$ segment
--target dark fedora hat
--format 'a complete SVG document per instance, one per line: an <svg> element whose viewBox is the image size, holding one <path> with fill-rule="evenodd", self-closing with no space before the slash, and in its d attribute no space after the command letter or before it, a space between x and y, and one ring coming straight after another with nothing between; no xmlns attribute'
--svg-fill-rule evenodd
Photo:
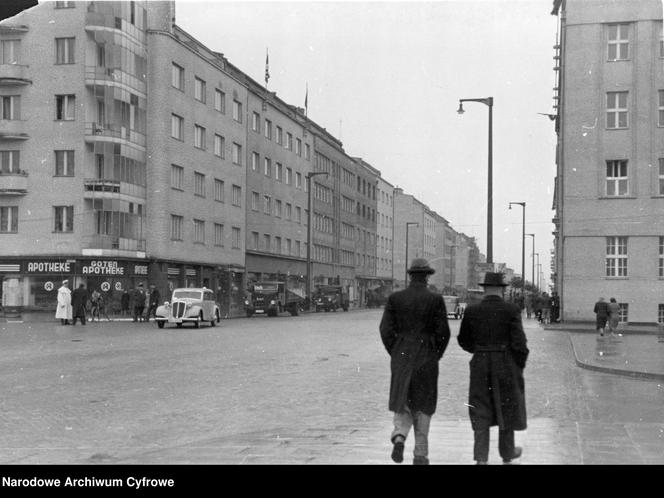
<svg viewBox="0 0 664 498"><path fill-rule="evenodd" d="M435 273L435 270L429 266L428 260L421 258L417 258L412 261L410 268L407 270L409 274L412 273L418 273L431 274Z"/></svg>
<svg viewBox="0 0 664 498"><path fill-rule="evenodd" d="M486 286L502 286L504 287L510 285L503 282L503 273L487 272L485 275L483 284L482 282L477 285Z"/></svg>

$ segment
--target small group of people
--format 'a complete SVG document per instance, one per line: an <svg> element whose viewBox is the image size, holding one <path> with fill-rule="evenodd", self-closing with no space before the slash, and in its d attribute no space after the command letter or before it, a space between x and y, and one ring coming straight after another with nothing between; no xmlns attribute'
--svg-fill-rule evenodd
<svg viewBox="0 0 664 498"><path fill-rule="evenodd" d="M539 323L546 324L555 323L560 320L560 299L557 293L554 291L550 296L547 292L543 292L540 294L531 294L526 300L526 314L527 318L534 317Z"/></svg>
<svg viewBox="0 0 664 498"><path fill-rule="evenodd" d="M620 306L613 296L607 304L603 297L600 297L594 306L593 312L596 314L596 330L599 334L599 336L604 336L607 323L608 322L610 335L614 336L618 328L620 320Z"/></svg>
<svg viewBox="0 0 664 498"><path fill-rule="evenodd" d="M88 317L91 322L98 321L103 317L109 321L113 321L108 315L104 295L95 288L91 294L82 282L73 292L69 287L69 280L65 279L58 290L56 314L55 318L60 320L62 325L76 325L77 320L80 320L82 325L86 324ZM143 283L139 283L136 289L125 290L121 298L121 311L124 316L132 304L133 322L149 321L150 315L154 317L160 301L160 293L152 283L146 291Z"/></svg>
<svg viewBox="0 0 664 498"><path fill-rule="evenodd" d="M470 365L470 382L468 400L469 416L474 435L473 457L477 464L488 464L490 427L498 425L498 448L504 464L508 464L522 455L522 448L515 446L514 431L526 429L526 409L523 372L529 352L522 324L521 309L516 305L505 301L503 274L490 272L485 274L483 301L466 307L457 339L461 348L474 355ZM412 427L414 434L413 465L428 465L428 437L430 422L437 406L439 365L451 336L443 297L428 290L427 278L436 271L424 259L416 258L408 270L410 282L406 289L391 294L388 298L379 327L382 342L391 359L391 377L388 408L393 412L394 429L391 434L392 449L391 459L401 464L407 437Z"/></svg>

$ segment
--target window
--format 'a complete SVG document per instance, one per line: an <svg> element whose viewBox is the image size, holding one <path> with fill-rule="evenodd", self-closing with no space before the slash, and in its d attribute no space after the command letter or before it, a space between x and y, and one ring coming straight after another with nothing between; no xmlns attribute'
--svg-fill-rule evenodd
<svg viewBox="0 0 664 498"><path fill-rule="evenodd" d="M271 197L267 195L264 195L263 200L263 210L264 214L266 214L270 215L272 211L271 204Z"/></svg>
<svg viewBox="0 0 664 498"><path fill-rule="evenodd" d="M55 176L74 176L75 167L74 160L74 150L55 150Z"/></svg>
<svg viewBox="0 0 664 498"><path fill-rule="evenodd" d="M309 144L305 144L305 158L306 160L310 160L310 146Z"/></svg>
<svg viewBox="0 0 664 498"><path fill-rule="evenodd" d="M205 222L202 220L193 219L193 243L204 244L205 242Z"/></svg>
<svg viewBox="0 0 664 498"><path fill-rule="evenodd" d="M224 226L223 224L215 223L214 226L214 245L217 246L223 246L224 244Z"/></svg>
<svg viewBox="0 0 664 498"><path fill-rule="evenodd" d="M251 204L251 208L254 212L259 210L259 193L257 192L252 192Z"/></svg>
<svg viewBox="0 0 664 498"><path fill-rule="evenodd" d="M214 184L214 191L215 201L221 202L225 202L225 183L223 180L215 179Z"/></svg>
<svg viewBox="0 0 664 498"><path fill-rule="evenodd" d="M74 8L75 6L75 2L73 1L56 1L55 3L55 7L56 9L69 8Z"/></svg>
<svg viewBox="0 0 664 498"><path fill-rule="evenodd" d="M242 103L234 99L233 104L233 119L239 123L242 123Z"/></svg>
<svg viewBox="0 0 664 498"><path fill-rule="evenodd" d="M19 62L20 40L0 40L0 64L18 64Z"/></svg>
<svg viewBox="0 0 664 498"><path fill-rule="evenodd" d="M301 157L302 153L302 143L301 139L297 138L296 141L296 154Z"/></svg>
<svg viewBox="0 0 664 498"><path fill-rule="evenodd" d="M282 214L282 201L280 200L275 200L275 216L279 218L281 218Z"/></svg>
<svg viewBox="0 0 664 498"><path fill-rule="evenodd" d="M266 252L270 252L271 248L271 238L269 234L264 234L264 249Z"/></svg>
<svg viewBox="0 0 664 498"><path fill-rule="evenodd" d="M660 236L659 239L659 254L658 275L660 278L664 278L664 237Z"/></svg>
<svg viewBox="0 0 664 498"><path fill-rule="evenodd" d="M194 147L201 149L206 149L206 130L203 126L195 125L194 128Z"/></svg>
<svg viewBox="0 0 664 498"><path fill-rule="evenodd" d="M75 95L56 95L56 120L75 120Z"/></svg>
<svg viewBox="0 0 664 498"><path fill-rule="evenodd" d="M610 160L606 162L606 196L621 196L628 195L629 191L628 185L627 166L627 160Z"/></svg>
<svg viewBox="0 0 664 498"><path fill-rule="evenodd" d="M222 159L225 159L225 140L223 136L216 134L214 136L214 154Z"/></svg>
<svg viewBox="0 0 664 498"><path fill-rule="evenodd" d="M15 173L20 173L20 150L11 150L9 151L0 151L0 174Z"/></svg>
<svg viewBox="0 0 664 498"><path fill-rule="evenodd" d="M281 181L282 179L282 170L283 168L281 163L276 163L275 170L275 178L277 181Z"/></svg>
<svg viewBox="0 0 664 498"><path fill-rule="evenodd" d="M628 303L618 303L619 305L619 323L628 323L628 311L629 307Z"/></svg>
<svg viewBox="0 0 664 498"><path fill-rule="evenodd" d="M659 195L664 195L664 158L659 158L659 172L658 170L659 176Z"/></svg>
<svg viewBox="0 0 664 498"><path fill-rule="evenodd" d="M180 166L172 164L171 169L171 187L175 189L184 190L184 168Z"/></svg>
<svg viewBox="0 0 664 498"><path fill-rule="evenodd" d="M660 27L660 33L659 52L659 56L663 58L664 58L664 25L663 23Z"/></svg>
<svg viewBox="0 0 664 498"><path fill-rule="evenodd" d="M286 170L286 174L285 183L289 185L292 184L292 169L289 167L287 167Z"/></svg>
<svg viewBox="0 0 664 498"><path fill-rule="evenodd" d="M215 89L215 92L214 109L223 114L225 114L226 111L225 106L225 93L218 89Z"/></svg>
<svg viewBox="0 0 664 498"><path fill-rule="evenodd" d="M183 141L184 139L184 119L178 115L172 114L171 127L171 136L176 139Z"/></svg>
<svg viewBox="0 0 664 498"><path fill-rule="evenodd" d="M607 92L606 123L607 128L611 129L626 128L628 127L628 117L627 100L628 92Z"/></svg>
<svg viewBox="0 0 664 498"><path fill-rule="evenodd" d="M242 194L242 190L241 186L236 185L232 185L232 204L235 206L241 206Z"/></svg>
<svg viewBox="0 0 664 498"><path fill-rule="evenodd" d="M256 132L260 132L260 124L259 126L260 120L260 116L257 112L253 112L252 115L252 130Z"/></svg>
<svg viewBox="0 0 664 498"><path fill-rule="evenodd" d="M195 77L194 95L195 99L203 103L206 103L206 82L198 77Z"/></svg>
<svg viewBox="0 0 664 498"><path fill-rule="evenodd" d="M276 143L280 145L283 145L283 130L281 127L277 126L276 129Z"/></svg>
<svg viewBox="0 0 664 498"><path fill-rule="evenodd" d="M297 172L296 175L295 180L295 184L296 188L302 188L302 177L301 173Z"/></svg>
<svg viewBox="0 0 664 498"><path fill-rule="evenodd" d="M664 304L658 304L658 323L664 323Z"/></svg>
<svg viewBox="0 0 664 498"><path fill-rule="evenodd" d="M56 54L56 64L72 64L75 62L74 53L75 43L75 38L71 37L71 38L55 38Z"/></svg>
<svg viewBox="0 0 664 498"><path fill-rule="evenodd" d="M175 215L171 215L171 240L183 240L182 234L183 218L182 216Z"/></svg>
<svg viewBox="0 0 664 498"><path fill-rule="evenodd" d="M257 171L259 163L259 154L255 152L252 152L252 159L251 166L253 171Z"/></svg>
<svg viewBox="0 0 664 498"><path fill-rule="evenodd" d="M271 121L266 119L264 125L264 135L266 139L271 140L272 138L272 125Z"/></svg>
<svg viewBox="0 0 664 498"><path fill-rule="evenodd" d="M293 148L293 137L291 133L287 133L287 140L285 145L288 150L292 150Z"/></svg>
<svg viewBox="0 0 664 498"><path fill-rule="evenodd" d="M194 172L194 194L197 196L205 197L205 175L197 172Z"/></svg>
<svg viewBox="0 0 664 498"><path fill-rule="evenodd" d="M184 68L175 63L172 63L172 86L179 90L184 91L185 80L184 77Z"/></svg>
<svg viewBox="0 0 664 498"><path fill-rule="evenodd" d="M299 257L301 254L301 242L298 240L296 240L295 243L295 255Z"/></svg>
<svg viewBox="0 0 664 498"><path fill-rule="evenodd" d="M296 209L296 220L294 220L298 223L301 223L302 221L302 211L300 207L296 206L295 211Z"/></svg>
<svg viewBox="0 0 664 498"><path fill-rule="evenodd" d="M235 249L241 249L241 229L238 227L232 227L232 248Z"/></svg>
<svg viewBox="0 0 664 498"><path fill-rule="evenodd" d="M608 27L608 60L612 61L621 60L625 60L629 58L629 32L630 24L610 24Z"/></svg>
<svg viewBox="0 0 664 498"><path fill-rule="evenodd" d="M292 255L292 240L288 238L286 240L286 254L291 255Z"/></svg>
<svg viewBox="0 0 664 498"><path fill-rule="evenodd" d="M73 206L54 206L54 232L73 232Z"/></svg>
<svg viewBox="0 0 664 498"><path fill-rule="evenodd" d="M14 233L18 232L18 206L4 206L0 208L0 233Z"/></svg>
<svg viewBox="0 0 664 498"><path fill-rule="evenodd" d="M658 93L658 126L664 126L664 90L659 90Z"/></svg>
<svg viewBox="0 0 664 498"><path fill-rule="evenodd" d="M251 235L251 249L257 250L259 249L258 244L259 246L259 233L257 232L252 232Z"/></svg>
<svg viewBox="0 0 664 498"><path fill-rule="evenodd" d="M271 175L271 159L268 158L264 158L264 175L268 177L272 176Z"/></svg>
<svg viewBox="0 0 664 498"><path fill-rule="evenodd" d="M627 277L627 237L606 237L606 277Z"/></svg>
<svg viewBox="0 0 664 498"><path fill-rule="evenodd" d="M286 203L285 208L285 216L287 220L291 220L292 218L292 204L288 203Z"/></svg>
<svg viewBox="0 0 664 498"><path fill-rule="evenodd" d="M282 241L281 237L277 236L275 238L275 251L273 251L277 254L281 254L282 250Z"/></svg>
<svg viewBox="0 0 664 498"><path fill-rule="evenodd" d="M233 143L232 150L232 160L234 164L238 165L242 165L242 146L236 143Z"/></svg>

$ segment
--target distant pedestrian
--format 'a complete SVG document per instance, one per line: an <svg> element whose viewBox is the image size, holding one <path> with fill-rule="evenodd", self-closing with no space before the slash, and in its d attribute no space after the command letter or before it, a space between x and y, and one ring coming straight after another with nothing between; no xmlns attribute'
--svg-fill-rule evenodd
<svg viewBox="0 0 664 498"><path fill-rule="evenodd" d="M91 313L91 321L94 321L95 316L99 322L101 317L105 317L108 321L112 321L108 315L106 309L106 305L104 295L95 289L92 294L90 300L92 304Z"/></svg>
<svg viewBox="0 0 664 498"><path fill-rule="evenodd" d="M595 303L593 311L596 313L596 329L599 333L600 336L604 336L605 329L608 318L608 304L605 302L603 297L600 297L598 301Z"/></svg>
<svg viewBox="0 0 664 498"><path fill-rule="evenodd" d="M527 318L531 318L533 311L533 295L529 293L526 299L526 308Z"/></svg>
<svg viewBox="0 0 664 498"><path fill-rule="evenodd" d="M68 286L69 281L66 278L58 290L57 300L58 304L56 310L55 318L60 319L62 325L69 325L69 320L73 320L72 319L71 291Z"/></svg>
<svg viewBox="0 0 664 498"><path fill-rule="evenodd" d="M611 335L614 335L618 328L620 316L620 307L615 298L611 297L608 306L608 318L609 328Z"/></svg>
<svg viewBox="0 0 664 498"><path fill-rule="evenodd" d="M543 292L540 299L541 307L541 323L545 324L545 325L550 323L551 319L550 320L551 314L551 304L550 297L547 292Z"/></svg>
<svg viewBox="0 0 664 498"><path fill-rule="evenodd" d="M151 315L154 318L156 318L156 310L159 305L160 301L160 294L158 290L154 284L150 284L149 305L147 315L148 322Z"/></svg>
<svg viewBox="0 0 664 498"><path fill-rule="evenodd" d="M449 342L450 332L444 300L442 296L427 290L427 277L435 272L424 258L414 260L409 268L410 282L408 288L391 294L387 301L379 328L382 341L391 358L391 380L388 409L394 413L394 429L391 436L393 447L391 457L397 463L402 463L405 442L412 426L415 440L413 464L428 465L428 436L431 417L435 412L438 394L437 388L439 372L438 364Z"/></svg>
<svg viewBox="0 0 664 498"><path fill-rule="evenodd" d="M143 315L145 306L146 294L144 288L143 283L139 283L137 287L133 292L133 322L143 321Z"/></svg>
<svg viewBox="0 0 664 498"><path fill-rule="evenodd" d="M71 301L73 313L73 320L72 324L76 325L77 319L80 319L82 325L86 325L87 305L88 305L89 297L88 292L83 283L80 283L78 288L73 291L71 297Z"/></svg>
<svg viewBox="0 0 664 498"><path fill-rule="evenodd" d="M129 313L130 309L130 302L131 296L130 291L133 291L133 289L129 289L128 291L126 288L121 296L121 315L126 317Z"/></svg>
<svg viewBox="0 0 664 498"><path fill-rule="evenodd" d="M522 449L514 445L514 430L526 430L527 423L523 372L529 352L518 306L505 302L503 274L487 272L483 284L485 296L482 301L467 308L460 326L458 342L462 349L473 354L470 364L470 379L468 405L471 424L474 434L474 459L477 464L487 464L489 455L490 427L497 425L499 429L498 439L499 453L505 464L521 456Z"/></svg>
<svg viewBox="0 0 664 498"><path fill-rule="evenodd" d="M557 292L553 291L551 298L551 322L556 323L560 321L560 299Z"/></svg>

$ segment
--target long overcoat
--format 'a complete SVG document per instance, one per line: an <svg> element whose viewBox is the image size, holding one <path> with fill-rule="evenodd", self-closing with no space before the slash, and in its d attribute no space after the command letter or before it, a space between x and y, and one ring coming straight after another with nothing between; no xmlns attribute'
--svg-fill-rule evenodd
<svg viewBox="0 0 664 498"><path fill-rule="evenodd" d="M58 294L57 299L58 305L56 310L55 319L63 319L72 320L71 291L71 290L64 285L58 289Z"/></svg>
<svg viewBox="0 0 664 498"><path fill-rule="evenodd" d="M526 337L523 329L520 310L515 305L506 302L498 296L488 295L480 302L467 308L462 320L458 337L458 343L464 350L473 354L470 364L469 407L469 414L473 430L485 429L497 424L501 430L525 430L527 424L523 370L529 353Z"/></svg>
<svg viewBox="0 0 664 498"><path fill-rule="evenodd" d="M450 331L443 296L428 291L426 282L411 282L408 288L391 294L388 298L379 328L382 341L391 358L391 379L389 399L389 410L397 413L405 411L406 406L413 412L420 411L430 416L435 412L437 400L438 364L448 344L450 337Z"/></svg>
<svg viewBox="0 0 664 498"><path fill-rule="evenodd" d="M73 316L78 317L86 317L86 307L88 299L89 299L88 292L84 287L79 287L72 292L71 297L71 304L73 312Z"/></svg>

